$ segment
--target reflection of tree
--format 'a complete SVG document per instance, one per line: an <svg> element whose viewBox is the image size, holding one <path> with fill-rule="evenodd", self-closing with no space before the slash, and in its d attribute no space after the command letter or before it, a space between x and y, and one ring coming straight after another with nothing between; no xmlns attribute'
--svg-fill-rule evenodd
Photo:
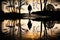
<svg viewBox="0 0 60 40"><path fill-rule="evenodd" d="M14 36L14 32L15 22L13 20L9 20L7 24L5 25L10 28L10 33L12 36L12 32Z"/></svg>
<svg viewBox="0 0 60 40"><path fill-rule="evenodd" d="M54 21L49 21L47 22L46 23L46 27L49 29L51 29L51 37L52 35L52 28L54 27L55 23Z"/></svg>
<svg viewBox="0 0 60 40"><path fill-rule="evenodd" d="M46 22L46 27L49 29L53 28L55 24L55 22L53 21L50 21Z"/></svg>

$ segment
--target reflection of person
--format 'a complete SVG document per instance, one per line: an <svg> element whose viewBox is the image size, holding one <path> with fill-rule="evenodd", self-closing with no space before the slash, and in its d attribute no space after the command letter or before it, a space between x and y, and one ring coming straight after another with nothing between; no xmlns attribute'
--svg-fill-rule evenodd
<svg viewBox="0 0 60 40"><path fill-rule="evenodd" d="M32 26L31 20L29 20L27 25L28 25L29 30Z"/></svg>
<svg viewBox="0 0 60 40"><path fill-rule="evenodd" d="M46 27L49 29L53 28L55 24L54 21L49 21L47 22L46 23Z"/></svg>

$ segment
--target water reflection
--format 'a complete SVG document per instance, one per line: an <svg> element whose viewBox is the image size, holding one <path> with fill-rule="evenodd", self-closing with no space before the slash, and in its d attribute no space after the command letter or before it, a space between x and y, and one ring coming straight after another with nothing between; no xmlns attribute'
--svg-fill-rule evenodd
<svg viewBox="0 0 60 40"><path fill-rule="evenodd" d="M32 25L32 26L30 30L29 29L27 25L28 23L28 19L21 19L20 22L21 20L20 24L21 22L21 30L22 36L22 40L25 39L31 39L32 40L41 38L40 37L40 33L41 21L32 21L31 19ZM19 25L19 20L4 20L2 23L2 32L8 35L12 34L10 35L13 36L14 34L14 38L17 39L19 38L19 33L18 29ZM55 24L53 28L52 27L52 32L50 28L49 30L47 27L47 35L51 36L52 37L56 37L57 33L59 33L60 31L59 32L60 28L59 25L60 27L60 22L59 24L56 20L55 23ZM44 34L44 24L42 24L42 34L41 34L43 38ZM6 26L9 25L8 27Z"/></svg>
<svg viewBox="0 0 60 40"><path fill-rule="evenodd" d="M28 19L21 19L21 22L20 23L21 23L21 31L22 31L22 37L27 37L27 38L35 38L36 35L39 38L39 35L40 35L40 27L39 26L40 26L40 22L33 21L31 20L32 23L32 26L31 29L29 30L27 23L28 24ZM15 20L13 21L13 20L5 20L2 22L2 32L4 32L4 33L7 32L7 33L12 33L11 35L13 35L13 27L14 27L14 34L18 36L18 27L19 27L19 20ZM9 26L7 27L8 24ZM10 32L10 31L12 31ZM6 30L5 29L6 29ZM38 36L37 35L38 35ZM34 36L34 37L33 36Z"/></svg>

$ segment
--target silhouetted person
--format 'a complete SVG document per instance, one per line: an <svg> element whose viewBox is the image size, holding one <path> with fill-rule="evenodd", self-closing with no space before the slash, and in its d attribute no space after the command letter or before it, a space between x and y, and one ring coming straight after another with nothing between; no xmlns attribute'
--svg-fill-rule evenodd
<svg viewBox="0 0 60 40"><path fill-rule="evenodd" d="M33 10L32 9L31 5L29 3L28 10L29 11Z"/></svg>
<svg viewBox="0 0 60 40"><path fill-rule="evenodd" d="M29 3L28 9L29 13L29 18L30 16L30 15L32 8L30 4Z"/></svg>

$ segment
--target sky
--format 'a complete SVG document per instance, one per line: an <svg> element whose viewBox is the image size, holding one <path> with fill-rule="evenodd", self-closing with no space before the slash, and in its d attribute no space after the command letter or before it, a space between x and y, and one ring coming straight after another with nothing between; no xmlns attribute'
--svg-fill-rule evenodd
<svg viewBox="0 0 60 40"><path fill-rule="evenodd" d="M40 0L36 1L38 0L34 0L34 3L33 0L26 0L28 3L28 5L25 5L21 6L21 11L20 9L21 13L28 13L28 10L27 9L29 5L30 4L32 8L31 12L41 11L40 4ZM6 2L2 2L2 10L6 13L12 12L12 11L19 13L18 4L17 0L16 2L15 0L15 11L14 11L13 7L6 7L9 6L9 1L8 3ZM51 1L51 0L47 0L49 1L48 2L47 4L51 4L50 3L54 6L55 9L60 8L59 6L60 6L58 3L59 2L54 2L55 1L53 0L52 1L54 1L51 3ZM45 1L42 0L42 11L44 8L44 3L43 2ZM58 6L55 6L55 4L58 4ZM4 3L5 3L5 4L4 5ZM13 4L13 3L12 2L12 4ZM11 9L12 9L12 10L11 11Z"/></svg>

